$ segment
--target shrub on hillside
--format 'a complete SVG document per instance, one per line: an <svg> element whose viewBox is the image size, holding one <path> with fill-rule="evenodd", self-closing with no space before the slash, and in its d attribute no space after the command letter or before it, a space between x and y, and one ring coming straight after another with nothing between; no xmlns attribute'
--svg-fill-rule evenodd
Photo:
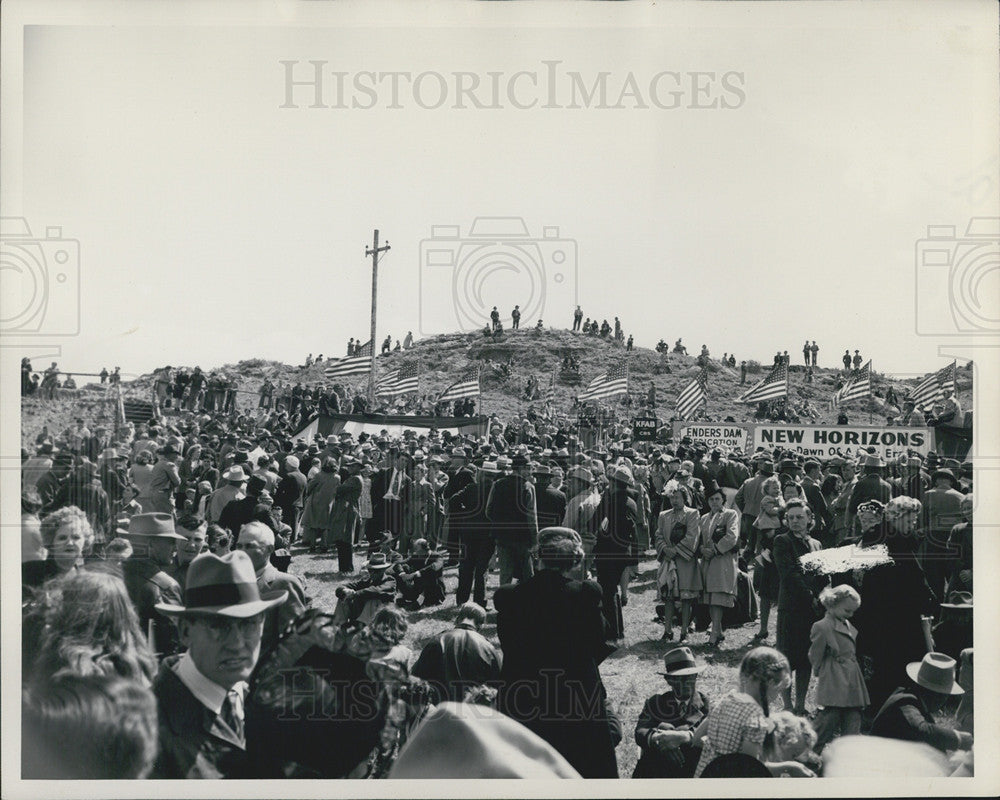
<svg viewBox="0 0 1000 800"><path fill-rule="evenodd" d="M746 368L747 374L757 374L761 372L762 368L760 362L753 360L747 360L746 364Z"/></svg>

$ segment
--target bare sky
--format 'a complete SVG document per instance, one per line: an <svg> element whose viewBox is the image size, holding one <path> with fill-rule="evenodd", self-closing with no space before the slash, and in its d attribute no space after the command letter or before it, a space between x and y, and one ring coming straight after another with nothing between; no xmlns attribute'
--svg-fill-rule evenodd
<svg viewBox="0 0 1000 800"><path fill-rule="evenodd" d="M485 259L469 243L451 242L455 264L479 263L485 307L533 306L530 276L535 274L545 324L568 326L577 297L586 315L620 320L639 345L652 347L660 337L767 361L779 347L797 355L805 337L819 342L821 364L838 363L844 348L860 348L880 371L923 372L940 366L936 339L916 335L916 283L946 313L949 269L915 269L915 245L930 224L954 225L959 240L972 216L998 216L996 37L983 4L908 4L906 12L864 4L759 4L749 16L733 4L695 4L600 19L584 5L567 4L560 20L519 3L467 7L445 24L393 16L367 27L334 4L315 4L285 28L217 23L195 27L176 15L160 24L122 12L117 25L38 25L25 30L23 155L20 204L5 203L4 215L26 216L37 239L53 224L80 242L81 332L63 343L63 368L87 372L117 364L130 373L168 363L211 366L257 356L299 363L307 353L342 354L348 336L367 337L371 268L363 253L376 226L393 247L381 269L379 335L454 331L453 266L429 263L431 226L459 226L463 238L477 216L520 216L535 240L552 226L562 241L515 251L506 242ZM311 60L324 62L321 109L310 86L292 87L289 109L287 78L312 79ZM1000 289L995 267L978 287L997 317ZM457 81L478 81L477 106L456 92ZM582 97L603 79L608 90L604 107Z"/></svg>

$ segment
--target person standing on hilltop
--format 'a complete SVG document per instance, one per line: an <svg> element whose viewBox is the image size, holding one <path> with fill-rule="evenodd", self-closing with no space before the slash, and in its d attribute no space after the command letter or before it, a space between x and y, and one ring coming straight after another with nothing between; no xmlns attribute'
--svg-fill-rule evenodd
<svg viewBox="0 0 1000 800"><path fill-rule="evenodd" d="M811 363L812 366L817 366L817 356L819 348L814 339L810 345Z"/></svg>
<svg viewBox="0 0 1000 800"><path fill-rule="evenodd" d="M495 305L492 309L490 316L491 322L491 329L494 331L499 327L500 323L500 315L498 310Z"/></svg>
<svg viewBox="0 0 1000 800"><path fill-rule="evenodd" d="M404 350L410 349L413 345L413 336L412 331L408 331L408 332L404 338L402 346Z"/></svg>
<svg viewBox="0 0 1000 800"><path fill-rule="evenodd" d="M578 306L577 304L574 314L572 330L574 332L578 332L580 331L583 318L583 313L579 304Z"/></svg>
<svg viewBox="0 0 1000 800"><path fill-rule="evenodd" d="M512 320L512 330L518 330L521 316L519 305L515 305L515 306L511 314Z"/></svg>
<svg viewBox="0 0 1000 800"><path fill-rule="evenodd" d="M804 360L804 365L809 367L810 361L810 349L809 342L810 341L806 340L802 349Z"/></svg>
<svg viewBox="0 0 1000 800"><path fill-rule="evenodd" d="M627 341L626 346L626 350L630 353L633 349L634 340L632 335L630 334Z"/></svg>
<svg viewBox="0 0 1000 800"><path fill-rule="evenodd" d="M863 359L858 350L856 349L852 360L853 368L854 373L857 373L862 365Z"/></svg>
<svg viewBox="0 0 1000 800"><path fill-rule="evenodd" d="M845 352L842 358L843 363L845 372L849 372L851 368L851 357L849 349L844 351Z"/></svg>

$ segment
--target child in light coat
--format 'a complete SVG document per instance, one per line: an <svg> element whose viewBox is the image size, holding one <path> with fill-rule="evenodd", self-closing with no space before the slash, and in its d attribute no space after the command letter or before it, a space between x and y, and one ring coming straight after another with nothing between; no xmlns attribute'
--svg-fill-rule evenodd
<svg viewBox="0 0 1000 800"><path fill-rule="evenodd" d="M856 654L855 645L858 631L849 620L861 605L861 597L854 588L846 584L825 588L818 598L826 610L825 616L811 627L811 644L808 655L814 673L817 677L816 702L821 708L814 722L818 738L815 748L817 753L838 734L849 735L860 733L862 710L870 704L869 695Z"/></svg>

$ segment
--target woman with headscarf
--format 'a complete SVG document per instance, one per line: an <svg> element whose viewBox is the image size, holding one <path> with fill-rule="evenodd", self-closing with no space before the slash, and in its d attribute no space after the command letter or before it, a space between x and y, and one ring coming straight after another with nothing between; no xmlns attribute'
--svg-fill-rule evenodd
<svg viewBox="0 0 1000 800"><path fill-rule="evenodd" d="M871 702L870 710L877 711L901 680L907 665L921 660L926 652L933 650L930 629L930 618L937 610L938 599L929 586L918 558L918 551L921 541L916 531L921 511L921 502L904 495L892 499L886 506L882 523L870 529L861 542L862 546L884 544L894 563L877 566L864 573L860 588L863 604L855 615L855 623L858 629L857 652L867 681Z"/></svg>

